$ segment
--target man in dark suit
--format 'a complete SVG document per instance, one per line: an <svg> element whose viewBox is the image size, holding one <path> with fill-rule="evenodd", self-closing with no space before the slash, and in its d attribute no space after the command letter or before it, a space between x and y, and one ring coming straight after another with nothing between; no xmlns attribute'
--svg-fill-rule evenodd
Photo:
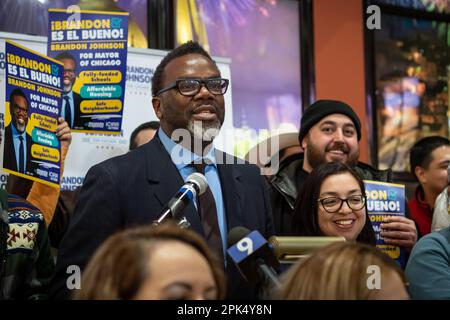
<svg viewBox="0 0 450 320"><path fill-rule="evenodd" d="M64 65L64 82L62 102L61 116L67 121L71 129L84 129L84 122L81 116L80 105L82 101L81 96L73 91L73 86L75 82L77 74L77 70L76 68L77 64L75 59L70 53L66 52L62 52L55 57L55 59L61 61Z"/></svg>
<svg viewBox="0 0 450 320"><path fill-rule="evenodd" d="M32 140L31 136L26 131L28 120L29 103L27 97L21 89L17 88L10 92L10 103L9 105L11 117L11 122L5 129L4 163L3 164L4 168L21 173L34 175L35 173L36 164L32 160L31 150Z"/></svg>
<svg viewBox="0 0 450 320"><path fill-rule="evenodd" d="M182 185L187 176L196 170L204 172L210 189L194 204L190 202L184 213L193 230L203 236L212 250L225 266L228 277L228 298L255 298L255 287L246 284L231 260L226 257L227 233L236 226L243 226L251 230L258 230L263 236L268 237L274 234L268 188L258 168L217 150L213 146L212 141L224 121L225 109L223 96L228 86L228 80L222 79L218 68L207 52L196 43L189 42L170 52L156 68L152 82L153 106L161 127L152 141L124 155L106 161L91 168L87 174L69 228L60 245L57 270L53 287L53 295L58 298L67 297L68 292L66 282L70 285L74 278L66 269L72 264L83 268L96 249L108 236L125 227L152 223L158 216L160 211ZM206 164L202 169L191 162ZM206 210L207 203L211 206Z"/></svg>

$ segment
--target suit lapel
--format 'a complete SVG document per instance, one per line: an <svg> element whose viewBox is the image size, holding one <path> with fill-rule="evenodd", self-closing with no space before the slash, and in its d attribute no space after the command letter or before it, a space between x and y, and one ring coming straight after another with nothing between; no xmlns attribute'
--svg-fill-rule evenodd
<svg viewBox="0 0 450 320"><path fill-rule="evenodd" d="M241 174L236 165L232 164L226 164L225 157L231 157L223 152L219 152L218 163L225 163L218 165L219 176L221 183L223 198L225 209L225 215L227 219L227 226L228 232L236 226L242 226L244 222L242 214L241 205L242 200L240 195L245 194L244 186L240 180Z"/></svg>
<svg viewBox="0 0 450 320"><path fill-rule="evenodd" d="M5 145L4 154L4 165L6 164L7 168L14 171L18 171L15 155L13 138L12 137L12 123L10 123L10 125L5 128Z"/></svg>
<svg viewBox="0 0 450 320"><path fill-rule="evenodd" d="M177 192L184 182L178 170L172 161L170 156L164 147L157 135L149 144L148 143L146 157L147 158L146 165L147 177L151 188L151 192L160 204L162 209L169 201ZM194 205L191 203L185 208L185 216L190 223L193 230L203 235L203 231L198 213L197 212Z"/></svg>

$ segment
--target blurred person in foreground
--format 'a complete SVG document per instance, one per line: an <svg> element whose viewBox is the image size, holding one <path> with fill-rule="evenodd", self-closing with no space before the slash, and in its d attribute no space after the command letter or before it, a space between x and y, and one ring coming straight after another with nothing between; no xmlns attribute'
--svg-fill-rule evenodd
<svg viewBox="0 0 450 320"><path fill-rule="evenodd" d="M424 299L428 300L443 299L450 300L450 226L439 231L431 233L420 239L417 244L413 249L405 271L406 276L410 284L409 289L409 293L413 299Z"/></svg>
<svg viewBox="0 0 450 320"><path fill-rule="evenodd" d="M141 300L206 300L223 299L225 295L225 289L224 276L219 261L215 259L203 239L192 231L180 228L174 224L169 223L157 227L149 226L128 229L117 233L106 240L98 249L88 264L82 276L81 290L77 291L75 299L114 300L126 300L130 299Z"/></svg>
<svg viewBox="0 0 450 320"><path fill-rule="evenodd" d="M406 280L402 271L395 261L385 254L371 246L354 242L345 242L333 244L322 249L305 259L299 261L282 276L282 287L275 298L286 300L405 300L409 298L406 288Z"/></svg>

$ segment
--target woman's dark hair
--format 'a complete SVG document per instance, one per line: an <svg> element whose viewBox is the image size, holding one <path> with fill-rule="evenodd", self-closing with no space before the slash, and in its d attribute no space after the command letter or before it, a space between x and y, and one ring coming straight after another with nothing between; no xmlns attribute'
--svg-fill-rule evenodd
<svg viewBox="0 0 450 320"><path fill-rule="evenodd" d="M319 226L318 219L318 211L320 191L323 181L330 176L346 173L349 173L357 180L363 195L365 195L365 189L363 181L353 169L345 164L338 162L333 162L320 165L311 172L305 182L298 195L293 217L292 229L294 236L325 236ZM364 210L366 214L366 221L364 226L357 238L356 241L373 245L376 243L375 233L372 226L367 210L367 205Z"/></svg>

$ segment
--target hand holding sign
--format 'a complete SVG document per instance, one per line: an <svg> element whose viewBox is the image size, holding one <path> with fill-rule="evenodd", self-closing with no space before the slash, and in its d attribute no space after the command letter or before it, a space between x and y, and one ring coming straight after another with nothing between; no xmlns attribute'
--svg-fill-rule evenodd
<svg viewBox="0 0 450 320"><path fill-rule="evenodd" d="M417 242L417 230L414 221L410 219L400 216L390 216L385 218L384 222L380 224L381 231L380 235L381 235L385 243L398 246L401 246L408 250L411 250Z"/></svg>

